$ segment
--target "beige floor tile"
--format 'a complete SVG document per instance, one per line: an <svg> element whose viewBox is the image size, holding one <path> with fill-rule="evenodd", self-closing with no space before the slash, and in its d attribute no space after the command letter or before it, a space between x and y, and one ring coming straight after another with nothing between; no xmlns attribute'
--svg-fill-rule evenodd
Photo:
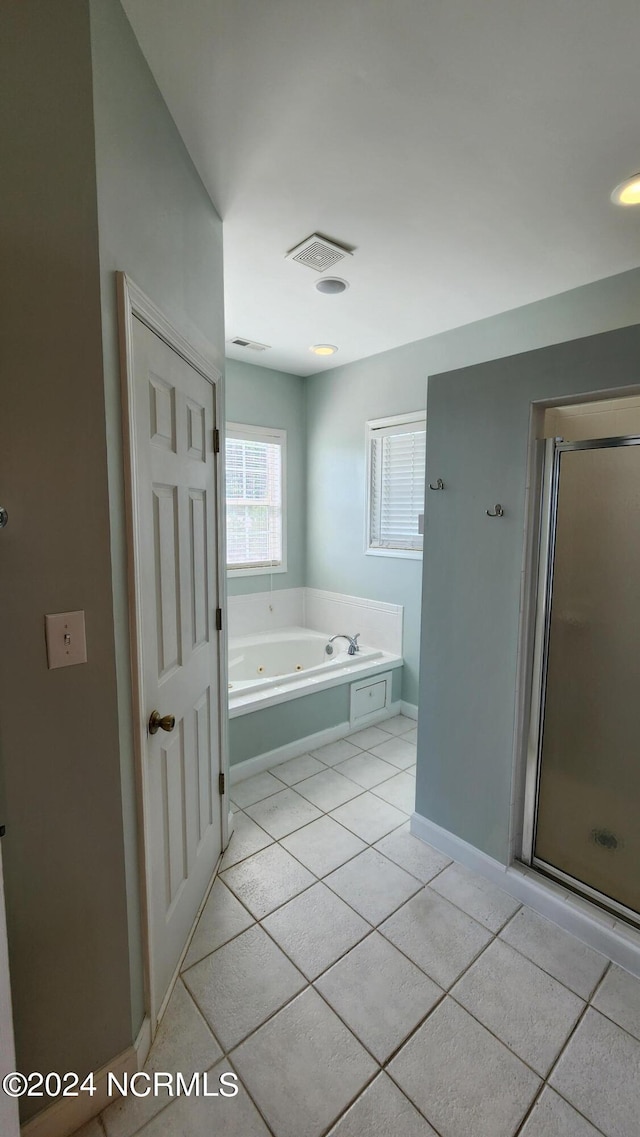
<svg viewBox="0 0 640 1137"><path fill-rule="evenodd" d="M409 815L415 811L415 800L416 788L415 779L405 772L400 772L390 779L376 786L371 792Z"/></svg>
<svg viewBox="0 0 640 1137"><path fill-rule="evenodd" d="M228 1051L262 1023L305 986L305 979L284 954L260 927L255 926L192 967L184 976L184 980L199 1008L224 1049Z"/></svg>
<svg viewBox="0 0 640 1137"><path fill-rule="evenodd" d="M322 812L292 788L287 788L264 800L246 808L246 813L263 829L276 839L283 837L318 818Z"/></svg>
<svg viewBox="0 0 640 1137"><path fill-rule="evenodd" d="M253 922L253 918L218 876L214 883L198 923L182 967L183 971L249 927Z"/></svg>
<svg viewBox="0 0 640 1137"><path fill-rule="evenodd" d="M231 800L242 809L264 799L273 794L280 792L283 788L283 783L270 772L266 771L244 780L232 783L230 794Z"/></svg>
<svg viewBox="0 0 640 1137"><path fill-rule="evenodd" d="M385 1073L381 1073L356 1101L330 1132L329 1137L439 1137L433 1129Z"/></svg>
<svg viewBox="0 0 640 1137"><path fill-rule="evenodd" d="M513 1137L538 1090L541 1082L532 1071L451 999L446 999L433 1012L390 1063L388 1072L443 1137Z"/></svg>
<svg viewBox="0 0 640 1137"><path fill-rule="evenodd" d="M221 872L273 843L273 838L258 826L252 819L242 812L235 812L234 817L234 830L221 862Z"/></svg>
<svg viewBox="0 0 640 1137"><path fill-rule="evenodd" d="M315 991L307 990L262 1027L238 1048L231 1057L245 1085L277 1137L320 1137L375 1074L378 1066Z"/></svg>
<svg viewBox="0 0 640 1137"><path fill-rule="evenodd" d="M329 817L322 817L309 825L282 839L281 844L318 877L323 877L366 848L366 844L348 830Z"/></svg>
<svg viewBox="0 0 640 1137"><path fill-rule="evenodd" d="M375 848L397 864L416 877L424 884L429 882L451 863L450 859L411 834L405 825L376 843Z"/></svg>
<svg viewBox="0 0 640 1137"><path fill-rule="evenodd" d="M260 919L314 883L315 877L279 845L273 845L223 872L222 879L256 918Z"/></svg>
<svg viewBox="0 0 640 1137"><path fill-rule="evenodd" d="M297 791L321 810L327 812L352 799L362 792L362 788L333 768L328 768L301 783L297 787Z"/></svg>
<svg viewBox="0 0 640 1137"><path fill-rule="evenodd" d="M386 741L372 748L370 752L376 756L402 770L416 763L416 746L405 741L402 737L393 737Z"/></svg>
<svg viewBox="0 0 640 1137"><path fill-rule="evenodd" d="M180 979L175 987L160 1025L153 1045L144 1068L147 1072L188 1073L202 1072L211 1068L221 1057L222 1051L183 983ZM170 1101L166 1090L156 1095L137 1097L133 1095L117 1099L101 1114L107 1137L131 1137Z"/></svg>
<svg viewBox="0 0 640 1137"><path fill-rule="evenodd" d="M368 791L332 811L330 816L370 845L405 822L407 817L403 812L383 801Z"/></svg>
<svg viewBox="0 0 640 1137"><path fill-rule="evenodd" d="M218 1090L219 1096L178 1097L142 1131L141 1137L210 1137L224 1134L224 1137L270 1137L269 1131L241 1083L237 1081L238 1096L225 1096ZM224 1074L228 1076L233 1073L233 1066L224 1058L216 1067L208 1073L207 1088L209 1095L220 1086L220 1077ZM230 1092L234 1084L228 1080L224 1085L226 1095Z"/></svg>
<svg viewBox="0 0 640 1137"><path fill-rule="evenodd" d="M593 1005L605 1015L640 1040L640 979L613 964L593 999Z"/></svg>
<svg viewBox="0 0 640 1137"><path fill-rule="evenodd" d="M544 1078L551 1067L584 1009L584 1001L506 944L496 939L480 956L451 991L452 996Z"/></svg>
<svg viewBox="0 0 640 1137"><path fill-rule="evenodd" d="M519 951L529 959L584 999L588 999L602 976L608 962L605 957L529 908L523 906L500 933L500 938Z"/></svg>
<svg viewBox="0 0 640 1137"><path fill-rule="evenodd" d="M377 726L371 726L355 732L348 736L348 740L362 749L367 750L376 745L389 739L390 734L383 729Z"/></svg>
<svg viewBox="0 0 640 1137"><path fill-rule="evenodd" d="M407 955L440 986L447 990L493 937L488 931L467 915L434 892L427 886L380 926L381 933Z"/></svg>
<svg viewBox="0 0 640 1137"><path fill-rule="evenodd" d="M416 729L416 720L403 715L398 715L384 720L383 729L389 733L398 736L403 735L412 730Z"/></svg>
<svg viewBox="0 0 640 1137"><path fill-rule="evenodd" d="M370 753L364 752L360 755L356 755L339 764L335 769L365 789L369 789L397 775L397 768Z"/></svg>
<svg viewBox="0 0 640 1137"><path fill-rule="evenodd" d="M287 785L291 786L319 772L325 768L323 763L307 753L294 758L273 768L274 775Z"/></svg>
<svg viewBox="0 0 640 1137"><path fill-rule="evenodd" d="M639 1129L640 1105L640 1042L594 1010L589 1009L573 1035L550 1078L550 1084L582 1114L608 1137L637 1137Z"/></svg>
<svg viewBox="0 0 640 1137"><path fill-rule="evenodd" d="M342 1019L379 1062L384 1063L428 1013L442 996L442 990L382 936L373 932L317 980L315 985Z"/></svg>
<svg viewBox="0 0 640 1137"><path fill-rule="evenodd" d="M105 1132L98 1118L97 1117L92 1119L74 1132L70 1137L104 1137Z"/></svg>
<svg viewBox="0 0 640 1137"><path fill-rule="evenodd" d="M372 925L377 925L403 904L407 899L421 888L420 882L374 849L367 849L325 878L325 883Z"/></svg>
<svg viewBox="0 0 640 1137"><path fill-rule="evenodd" d="M455 904L492 932L498 932L520 907L520 902L481 876L458 864L451 864L432 883L431 887L441 895Z"/></svg>
<svg viewBox="0 0 640 1137"><path fill-rule="evenodd" d="M310 752L315 757L326 765L333 766L342 761L360 752L361 748L350 741L346 739L340 739L335 742L326 745Z"/></svg>
<svg viewBox="0 0 640 1137"><path fill-rule="evenodd" d="M263 921L264 927L308 979L314 979L371 931L370 925L350 908L323 883L318 883L279 909Z"/></svg>
<svg viewBox="0 0 640 1137"><path fill-rule="evenodd" d="M549 1087L545 1087L542 1092L521 1132L521 1137L601 1137L600 1131L596 1130L588 1121L579 1114L565 1101Z"/></svg>

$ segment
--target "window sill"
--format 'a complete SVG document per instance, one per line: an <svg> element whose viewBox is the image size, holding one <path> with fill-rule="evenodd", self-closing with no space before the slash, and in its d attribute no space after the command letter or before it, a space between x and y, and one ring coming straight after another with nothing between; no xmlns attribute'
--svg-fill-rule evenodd
<svg viewBox="0 0 640 1137"><path fill-rule="evenodd" d="M364 555L399 559L422 560L423 555L422 551L418 550L388 549L378 548L367 548Z"/></svg>
<svg viewBox="0 0 640 1137"><path fill-rule="evenodd" d="M227 568L227 575L229 579L252 576L269 576L273 574L287 573L287 565L285 563L274 567L269 567L261 566L257 567L235 568Z"/></svg>

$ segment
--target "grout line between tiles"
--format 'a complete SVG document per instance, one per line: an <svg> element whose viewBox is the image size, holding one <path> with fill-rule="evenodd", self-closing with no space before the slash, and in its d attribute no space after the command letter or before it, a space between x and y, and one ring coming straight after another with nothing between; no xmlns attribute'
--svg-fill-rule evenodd
<svg viewBox="0 0 640 1137"><path fill-rule="evenodd" d="M233 1046L230 1051L225 1051L223 1047L219 1047L223 1050L223 1057L232 1062L231 1054L235 1051L261 1029L277 1015L293 1002L297 998L309 990L314 991L323 1001L330 1010L338 1019L362 1048L372 1059L375 1063L377 1068L375 1072L367 1082L362 1085L355 1096L322 1133L318 1137L325 1137L330 1131L344 1116L352 1106L380 1074L383 1070L390 1077L392 1077L389 1073L388 1066L398 1054L409 1042L413 1037L424 1025L429 1018L447 997L451 997L457 1006L462 1006L451 992L455 986L474 965L486 950L499 938L506 927L517 915L525 905L520 905L516 911L510 915L496 931L492 929L488 928L463 908L447 897L443 896L435 889L431 890L442 900L446 902L480 926L491 937L488 941L473 957L466 966L446 990L442 990L441 985L422 967L418 964L400 948L385 936L384 932L381 931L381 925L393 915L410 902L423 890L429 888L435 880L453 864L458 863L454 861L450 861L431 877L429 881L425 882L415 875L403 865L399 864L390 857L385 854L383 850L376 848L376 843L384 840L384 838L397 831L406 825L409 815L406 815L404 810L400 810L404 815L403 820L386 833L372 841L363 838L345 825L337 818L332 816L332 811L316 806L320 811L319 817L307 822L303 825L278 839L274 838L265 830L252 817L251 819L265 834L269 839L269 845L265 846L265 852L272 844L277 844L285 851L313 877L313 881L299 892L290 897L281 904L267 913L260 917L256 917L249 909L240 896L238 896L224 878L224 873L236 865L240 864L264 850L258 850L254 853L249 854L217 874L232 894L246 911L253 922L252 926L258 925L295 968L301 976L305 983L304 987L289 999L284 1002L281 1006L250 1032L242 1039ZM348 1024L316 987L316 983L330 970L344 959L348 955L358 947L362 945L375 931L382 935L400 954L417 968L423 974L429 979L437 985L442 991L441 995L427 1013L402 1041L384 1062L380 1062L371 1052L363 1041L359 1038ZM338 957L334 960L317 976L310 981L301 971L299 967L282 946L275 939L263 925L263 921L298 897L302 895L317 883L324 883L336 896L369 925L369 929L362 938L357 943L352 945ZM413 895L405 899L391 912L385 915L378 924L373 924L356 909L327 883L326 878L338 869L344 867L363 853L368 848L372 849L384 856L387 861L408 874L414 880L418 883L419 887ZM321 876L316 873L296 857L294 853L290 852L282 843L286 838L302 831L317 820L322 816L328 817L332 820L341 825L345 831L356 837L363 842L364 847L355 853L333 869ZM537 1092L526 1113L514 1132L513 1137L521 1134L530 1116L544 1089L549 1083L549 1079L552 1075L566 1049L569 1045L575 1033L582 1022L587 1011L592 1005L593 1000L605 979L610 969L611 965L609 961L602 975L595 985L590 996L586 999L570 988L555 976L553 976L542 967L512 945L508 945L522 957L527 960L530 964L559 983L568 991L576 997L581 999L584 1005L576 1022L567 1037L558 1054L545 1077L531 1067L530 1064L523 1059L501 1038L497 1035L471 1012L465 1007L461 1008L473 1019L500 1043L508 1052L512 1054L540 1080L540 1085ZM335 771L354 785L358 786L361 792L354 795L351 801L355 801L365 793L370 793L379 800L387 804L393 805L393 803L387 803L385 798L381 798L375 793L376 787L362 787L346 774L339 770ZM201 1016L203 1017L208 1029L218 1046L221 1045L215 1033L209 1024L195 998L183 982L185 988ZM428 1116L423 1113L403 1090L401 1086L392 1078L394 1085L396 1085L400 1093L409 1101L421 1116L423 1116L434 1129L433 1123L429 1120ZM267 1121L243 1082L241 1082L242 1087L262 1118L270 1133L274 1133ZM282 788L296 790L295 787L324 771L316 771L316 773L308 776L308 778L301 779L300 783L295 783L291 785L281 782ZM597 1012L603 1015L607 1020L612 1022L626 1034L637 1042L637 1038L613 1020L609 1020L609 1017L602 1012ZM394 767L393 772L378 785L384 785L384 782L389 780L397 775L408 771ZM231 943L242 934L249 929L243 929L243 931L232 937L223 944L218 945L214 952ZM258 800L262 801L267 800L281 790L277 790L273 794L269 794L264 798ZM581 1116L585 1116L585 1120L592 1124L591 1120L577 1110L575 1111ZM181 973L181 977L195 965L193 964ZM562 1094L555 1087L551 1087L561 1098ZM276 767L268 771L277 779L277 774L273 774ZM246 814L246 807L239 810L250 817L250 814ZM308 801L301 793L297 795L303 800ZM325 769L332 769L336 766L330 766L325 764ZM367 754L371 752L360 749L362 754ZM212 953L207 953L202 959L208 958ZM401 735L391 735L391 737L401 738ZM259 802L255 802L250 804L255 806ZM567 1103L574 1109L573 1103ZM316 758L317 761L322 762L321 758ZM100 1117L102 1127L104 1130L104 1125ZM502 938L499 942L506 943ZM334 807L334 809L341 808L338 806ZM171 1104L171 1098L167 1104ZM599 1008L592 1008L597 1011ZM288 761L293 761L296 759L291 759ZM378 757L376 754L371 756ZM396 805L394 808L399 809ZM353 742L352 745L357 745ZM167 1108L166 1105L163 1109ZM201 960L195 962L201 962ZM316 755L311 756L316 757Z"/></svg>
<svg viewBox="0 0 640 1137"><path fill-rule="evenodd" d="M198 1014L203 1021L207 1029L210 1033L221 1052L224 1056L225 1049L203 1012L192 992L182 980L182 976L179 976L178 982L182 982L183 989L186 991L187 996L193 1004Z"/></svg>
<svg viewBox="0 0 640 1137"><path fill-rule="evenodd" d="M515 945L502 938L502 933L515 917L524 909L528 909L527 904L521 904L513 915L502 927L496 935L500 942L509 947L519 955L526 960L578 998L589 1004L599 988L611 965L611 961L596 949L590 948L594 953L602 956L606 961L606 965L602 974L593 987L590 995L586 996L581 994L570 987L565 982L549 971L541 964L531 958ZM574 938L571 933L565 932L567 936Z"/></svg>

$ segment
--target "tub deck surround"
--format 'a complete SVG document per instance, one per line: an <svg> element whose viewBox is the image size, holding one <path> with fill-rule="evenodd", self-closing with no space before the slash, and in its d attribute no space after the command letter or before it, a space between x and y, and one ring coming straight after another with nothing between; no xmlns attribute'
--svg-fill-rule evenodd
<svg viewBox="0 0 640 1137"><path fill-rule="evenodd" d="M324 650L332 633L321 633L295 627L252 636L236 637L229 640L229 717L233 718L360 679L385 673L403 666L402 656L364 645L356 655L348 656L346 641L336 641L337 650L333 656L326 656Z"/></svg>
<svg viewBox="0 0 640 1137"><path fill-rule="evenodd" d="M360 633L362 641L394 655L402 655L403 606L310 588L289 589L277 589L243 595L229 596L227 604L228 629L230 638L277 631L289 627L303 627L323 633L329 627L329 635L341 632Z"/></svg>
<svg viewBox="0 0 640 1137"><path fill-rule="evenodd" d="M237 824L194 936L146 1067L150 1070L211 1070L210 1086L221 1071L235 1071L239 1079L238 1098L132 1097L112 1103L81 1137L177 1137L210 1137L212 1131L230 1137L627 1137L637 1137L640 1106L640 982L496 886L410 834L408 824L414 800L415 722L400 715L331 745L232 787Z"/></svg>

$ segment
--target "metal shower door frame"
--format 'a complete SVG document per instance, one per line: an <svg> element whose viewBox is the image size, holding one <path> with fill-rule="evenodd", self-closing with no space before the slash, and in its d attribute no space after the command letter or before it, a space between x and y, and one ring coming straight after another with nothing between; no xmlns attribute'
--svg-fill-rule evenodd
<svg viewBox="0 0 640 1137"><path fill-rule="evenodd" d="M556 545L561 455L566 451L603 449L640 445L640 436L632 435L567 442L560 438L546 439L541 490L539 552L532 678L528 736L527 740L521 861L556 880L605 909L636 926L640 926L640 914L536 856L535 847L539 800L551 619Z"/></svg>

